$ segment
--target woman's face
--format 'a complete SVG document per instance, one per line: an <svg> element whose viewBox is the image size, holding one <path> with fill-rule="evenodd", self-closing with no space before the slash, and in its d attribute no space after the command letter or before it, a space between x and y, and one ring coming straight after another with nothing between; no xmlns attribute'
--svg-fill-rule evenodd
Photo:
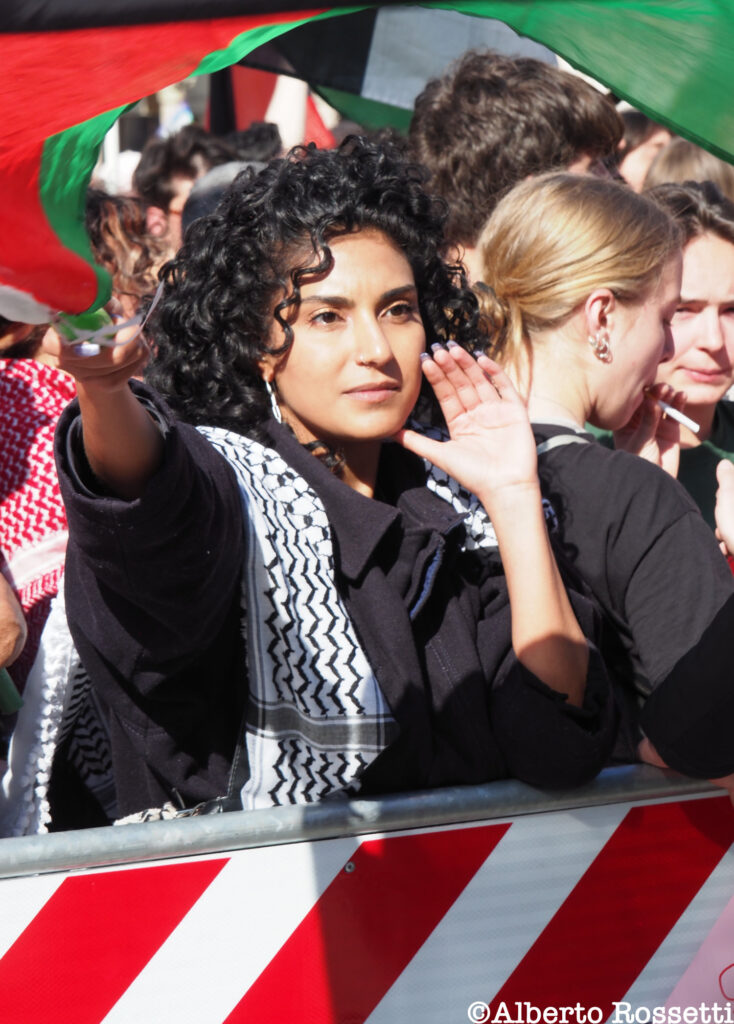
<svg viewBox="0 0 734 1024"><path fill-rule="evenodd" d="M281 413L303 444L318 439L343 449L353 443L383 441L400 429L416 403L421 384L420 355L426 344L412 269L403 252L386 236L377 230L367 229L333 239L329 244L335 262L328 273L307 279L300 287L301 300L297 317L292 324L294 342L283 357L270 357L261 364L265 377L274 377ZM283 344L282 329L275 324L271 337L273 346Z"/></svg>
<svg viewBox="0 0 734 1024"><path fill-rule="evenodd" d="M713 407L734 383L734 244L708 233L691 240L684 249L681 296L672 321L673 350L670 359L659 366L657 379L687 393L687 405L690 409Z"/></svg>
<svg viewBox="0 0 734 1024"><path fill-rule="evenodd" d="M658 364L669 357L672 348L671 321L678 304L681 278L681 256L677 255L665 264L659 279L643 299L636 302L624 303L617 302L611 314L609 331L612 360L599 368L593 414L589 418L592 423L608 429L618 429L626 424L643 401L644 391L655 382Z"/></svg>

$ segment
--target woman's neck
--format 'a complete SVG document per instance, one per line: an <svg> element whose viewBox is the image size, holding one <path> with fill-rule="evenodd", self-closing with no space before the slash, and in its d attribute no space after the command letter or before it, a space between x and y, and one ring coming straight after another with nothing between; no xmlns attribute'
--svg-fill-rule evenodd
<svg viewBox="0 0 734 1024"><path fill-rule="evenodd" d="M341 480L354 490L370 498L374 497L382 445L381 441L357 442L339 444L339 451L343 458L343 463L340 474Z"/></svg>
<svg viewBox="0 0 734 1024"><path fill-rule="evenodd" d="M526 395L530 419L534 422L560 422L584 429L591 407L587 390L586 375L578 364L575 353L576 343L574 337L568 338L563 332L551 332L532 341L532 364L518 367L521 392Z"/></svg>
<svg viewBox="0 0 734 1024"><path fill-rule="evenodd" d="M585 416L579 413L577 404L538 393L532 388L528 400L528 411L531 422L540 423L561 423L571 425L580 429L585 427Z"/></svg>

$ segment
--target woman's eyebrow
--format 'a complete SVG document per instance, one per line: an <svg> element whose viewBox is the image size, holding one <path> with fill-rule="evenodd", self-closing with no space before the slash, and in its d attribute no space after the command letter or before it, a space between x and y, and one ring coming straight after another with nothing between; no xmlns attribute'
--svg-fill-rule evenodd
<svg viewBox="0 0 734 1024"><path fill-rule="evenodd" d="M316 305L321 304L342 307L349 307L355 305L353 300L343 296L315 295L311 295L301 299L301 306L308 305Z"/></svg>
<svg viewBox="0 0 734 1024"><path fill-rule="evenodd" d="M415 284L411 282L401 286L399 286L384 293L381 297L382 301L390 301L394 298L409 295L417 298L417 288Z"/></svg>
<svg viewBox="0 0 734 1024"><path fill-rule="evenodd" d="M333 306L340 308L349 308L355 305L354 300L348 297L319 294L317 295L309 295L301 300L301 306L311 306L321 304ZM389 290L380 296L380 302L387 302L391 301L395 298L407 295L417 296L417 287L412 283L408 283Z"/></svg>

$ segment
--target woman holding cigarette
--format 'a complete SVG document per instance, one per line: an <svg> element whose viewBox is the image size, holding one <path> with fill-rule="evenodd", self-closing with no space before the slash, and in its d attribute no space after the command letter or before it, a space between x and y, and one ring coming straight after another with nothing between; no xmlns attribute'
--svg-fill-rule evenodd
<svg viewBox="0 0 734 1024"><path fill-rule="evenodd" d="M418 171L373 145L349 139L338 151L300 150L236 181L216 211L192 224L178 258L168 265L162 299L152 320L157 353L148 373L178 415L152 389L128 383L148 356L138 339L86 359L65 348L60 361L78 380L79 406L66 412L57 435L60 473L71 526L65 590L70 627L108 724L119 812L126 815L157 807L261 807L518 775L537 784L568 785L590 777L606 762L615 734L607 677L573 610L592 607L567 596L545 531L533 436L524 405L499 367L466 351L479 333L478 307L458 268L442 260L444 207L423 192ZM449 425L443 440L404 427L422 391Z"/></svg>
<svg viewBox="0 0 734 1024"><path fill-rule="evenodd" d="M671 323L679 306L681 260L679 228L662 209L618 183L554 173L521 183L498 204L481 237L484 285L477 289L491 334L490 352L505 367L526 399L538 444L540 475L552 537L603 607L610 628L604 653L616 669L624 723L617 754L632 759L644 736L643 756L694 776L721 779L734 771L734 690L731 686L730 638L734 623L734 582L712 534L683 488L660 468L624 451L612 451L597 443L584 427L588 423L611 430L621 429L637 414L660 417L654 397L673 405L679 402L670 385L655 385L658 368L672 353ZM660 457L667 455L666 443L660 440Z"/></svg>
<svg viewBox="0 0 734 1024"><path fill-rule="evenodd" d="M682 412L693 422L681 424L679 464L676 475L674 459L666 466L688 490L710 526L714 527L717 463L723 459L734 462L734 404L724 397L734 383L734 205L712 182L688 182L684 184L663 184L644 194L674 218L683 235L683 267L680 300L671 321L672 351L658 369L657 381L685 394ZM666 430L665 424L659 424L659 432Z"/></svg>

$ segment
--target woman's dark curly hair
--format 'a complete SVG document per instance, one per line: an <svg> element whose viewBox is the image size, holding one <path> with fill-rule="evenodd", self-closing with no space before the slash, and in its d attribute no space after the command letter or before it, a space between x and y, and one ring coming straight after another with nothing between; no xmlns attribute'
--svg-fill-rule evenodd
<svg viewBox="0 0 734 1024"><path fill-rule="evenodd" d="M220 426L261 439L259 427L270 415L270 405L257 363L268 353L285 353L294 340L291 324L298 311L301 284L315 274L327 272L334 262L327 242L333 237L368 227L385 233L404 253L414 273L428 343L452 339L471 349L481 338L477 302L467 285L462 267L445 263L443 231L446 209L443 202L426 194L422 186L423 172L390 149L351 136L336 151L297 146L284 158L273 161L257 175L245 169L237 178L215 212L192 223L178 256L162 271L163 296L151 319L151 336L157 350L146 377L162 393L181 418L191 423ZM271 335L274 318L282 329L282 345L272 346Z"/></svg>

